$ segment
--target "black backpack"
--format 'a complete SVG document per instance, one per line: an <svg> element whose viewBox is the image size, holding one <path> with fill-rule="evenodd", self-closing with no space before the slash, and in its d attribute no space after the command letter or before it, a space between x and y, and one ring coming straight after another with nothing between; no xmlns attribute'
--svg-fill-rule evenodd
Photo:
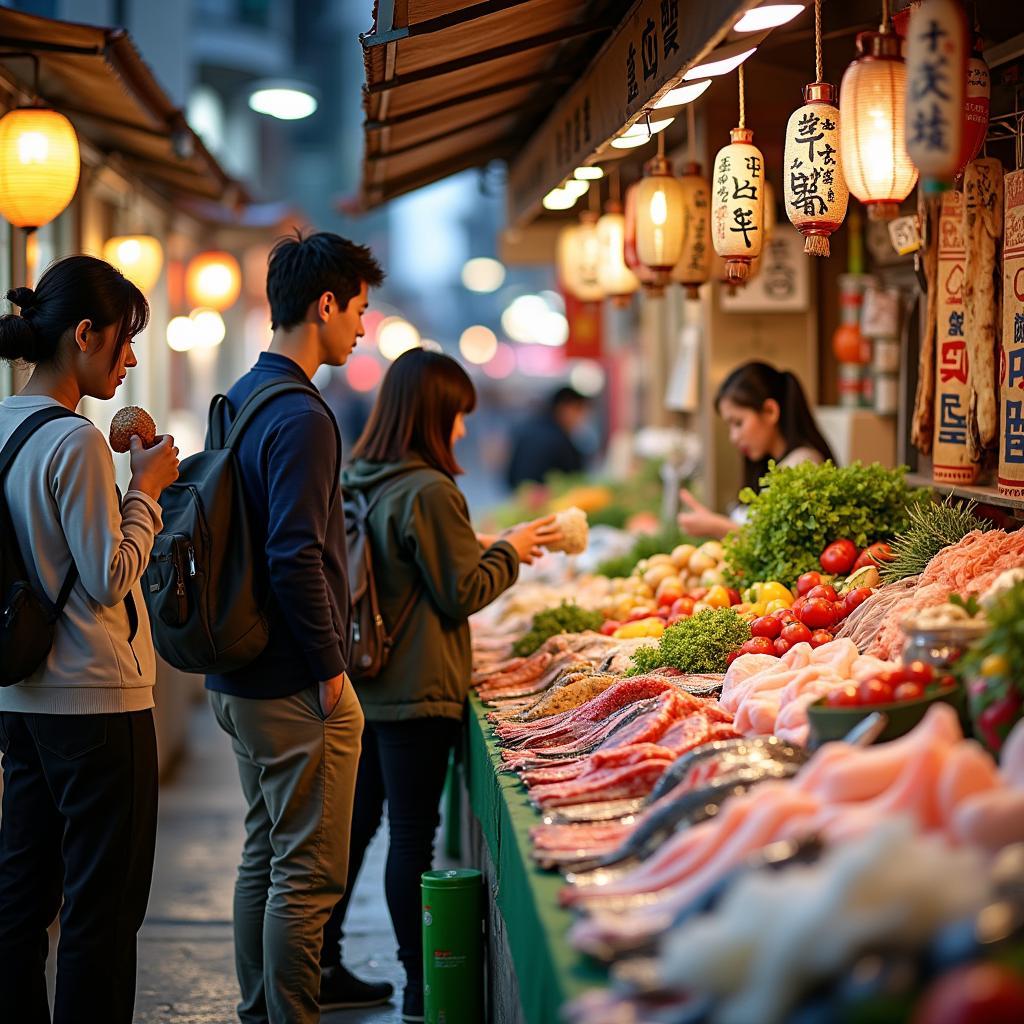
<svg viewBox="0 0 1024 1024"><path fill-rule="evenodd" d="M235 451L243 433L258 412L280 394L303 391L322 402L320 394L299 381L274 381L255 390L243 403L229 430L225 431L227 399L217 394L211 404L206 449L182 461L178 479L162 492L163 532L157 536L142 586L151 618L155 648L168 663L186 672L211 675L235 671L252 662L265 648L270 634L266 613L270 595L258 582L253 560L262 554L254 551L240 468Z"/></svg>
<svg viewBox="0 0 1024 1024"><path fill-rule="evenodd" d="M28 439L43 424L56 419L81 416L65 408L49 407L31 414L17 427L0 452L0 686L13 685L27 678L45 661L53 644L55 625L78 578L77 566L72 562L56 601L52 602L32 588L27 579L26 565L16 540L4 488L7 474L15 457Z"/></svg>
<svg viewBox="0 0 1024 1024"><path fill-rule="evenodd" d="M344 503L352 624L348 672L354 682L364 682L376 678L387 664L395 641L408 619L420 595L420 587L415 587L390 631L386 627L380 608L375 580L369 521L371 513L381 498L407 474L403 473L379 487L371 497L360 491L345 492Z"/></svg>

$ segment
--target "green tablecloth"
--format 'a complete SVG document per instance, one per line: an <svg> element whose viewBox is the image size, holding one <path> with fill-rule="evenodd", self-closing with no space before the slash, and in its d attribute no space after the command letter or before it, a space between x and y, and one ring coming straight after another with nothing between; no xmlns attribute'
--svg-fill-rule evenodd
<svg viewBox="0 0 1024 1024"><path fill-rule="evenodd" d="M503 917L518 981L524 1017L531 1024L558 1024L560 1004L588 989L606 983L606 973L570 948L565 936L575 916L558 906L558 893L564 882L558 874L538 870L530 858L529 829L540 821L539 813L529 804L525 790L514 774L497 775L496 766L502 762L483 706L474 694L469 701L468 736L463 764L470 803L488 845L498 878L496 901Z"/></svg>

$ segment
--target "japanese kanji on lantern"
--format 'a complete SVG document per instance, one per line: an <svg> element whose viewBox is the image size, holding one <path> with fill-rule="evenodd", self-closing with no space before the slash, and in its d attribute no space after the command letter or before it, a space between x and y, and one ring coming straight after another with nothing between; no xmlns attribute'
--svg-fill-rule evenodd
<svg viewBox="0 0 1024 1024"><path fill-rule="evenodd" d="M636 246L638 259L652 271L657 284L663 286L668 283L672 271L681 256L684 204L683 187L673 174L668 160L660 153L645 165L644 176L636 185ZM659 147L663 146L664 135L659 135Z"/></svg>
<svg viewBox="0 0 1024 1024"><path fill-rule="evenodd" d="M1024 498L1024 171L1014 171L1004 176L1003 298L1002 343L999 374L1001 422L999 453L998 490L1001 494L1018 499Z"/></svg>
<svg viewBox="0 0 1024 1024"><path fill-rule="evenodd" d="M968 52L968 35L966 19L959 0L923 0L920 6L912 10L908 25L906 91L906 145L908 153L921 174L926 192L942 191L950 186L961 162L961 158Z"/></svg>
<svg viewBox="0 0 1024 1024"><path fill-rule="evenodd" d="M693 300L699 299L699 287L708 281L710 276L712 251L710 227L710 183L702 176L700 163L690 162L685 165L683 175L678 179L681 186L683 199L682 244L681 256L672 272L672 279L684 287L686 298Z"/></svg>
<svg viewBox="0 0 1024 1024"><path fill-rule="evenodd" d="M964 200L962 192L949 191L942 195L938 223L938 244L936 317L935 414L933 457L933 478L938 483L969 485L976 481L978 466L971 461L967 440L969 397L969 354L964 332L964 276L966 253L964 226Z"/></svg>
<svg viewBox="0 0 1024 1024"><path fill-rule="evenodd" d="M981 39L975 36L974 48L968 60L960 161L956 175L957 179L963 174L967 165L977 157L985 140L989 125L991 82L989 68L981 52Z"/></svg>

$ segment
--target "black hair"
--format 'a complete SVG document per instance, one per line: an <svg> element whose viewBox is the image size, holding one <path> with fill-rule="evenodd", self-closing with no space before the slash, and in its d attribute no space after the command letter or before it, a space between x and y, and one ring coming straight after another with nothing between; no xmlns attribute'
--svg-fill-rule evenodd
<svg viewBox="0 0 1024 1024"><path fill-rule="evenodd" d="M573 388L568 386L563 386L556 390L551 396L549 400L549 410L553 413L563 406L580 404L585 405L590 405L590 399L585 396Z"/></svg>
<svg viewBox="0 0 1024 1024"><path fill-rule="evenodd" d="M102 330L116 323L119 329L114 348L112 366L116 363L124 346L147 326L149 315L149 305L140 290L117 269L101 259L83 254L64 257L51 264L43 274L35 288L19 287L6 292L6 298L20 309L20 314L7 314L0 317L0 359L12 362L20 359L33 364L48 363L56 357L61 339L82 320L90 320L93 329Z"/></svg>
<svg viewBox="0 0 1024 1024"><path fill-rule="evenodd" d="M375 404L362 434L353 449L351 458L386 463L403 461L411 454L416 454L433 467L453 477L462 472L452 449L452 431L458 413L468 415L476 407L476 393L473 383L461 365L449 356L417 347L403 354L391 364L382 382Z"/></svg>
<svg viewBox="0 0 1024 1024"><path fill-rule="evenodd" d="M363 283L370 287L377 287L383 282L385 274L369 248L352 242L334 233L320 232L304 236L297 230L295 235L279 239L272 248L268 261L267 294L271 312L272 328L291 328L304 321L311 305L327 292L332 292L343 310L358 293Z"/></svg>
<svg viewBox="0 0 1024 1024"><path fill-rule="evenodd" d="M779 370L764 362L752 361L735 368L721 384L715 398L715 408L719 409L724 398L743 408L762 411L766 402L771 399L778 404L780 412L778 425L786 446L784 457L799 447L807 447L817 450L823 458L835 462L835 457L817 425L800 382L792 372ZM745 459L744 484L755 489L768 469L769 457L756 461Z"/></svg>

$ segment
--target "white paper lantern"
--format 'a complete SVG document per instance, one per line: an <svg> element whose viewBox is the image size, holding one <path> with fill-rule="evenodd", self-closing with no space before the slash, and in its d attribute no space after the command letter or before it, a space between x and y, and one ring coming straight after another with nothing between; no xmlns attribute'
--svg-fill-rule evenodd
<svg viewBox="0 0 1024 1024"><path fill-rule="evenodd" d="M590 211L584 211L580 216L579 223L566 227L560 232L557 245L557 262L559 278L563 286L575 297L581 301L599 301L604 297L598 278L600 262L600 246L596 229L597 215Z"/></svg>
<svg viewBox="0 0 1024 1024"><path fill-rule="evenodd" d="M726 260L729 281L744 282L749 275L751 262L761 253L764 239L764 156L753 143L753 130L737 127L730 132L731 143L720 150L716 157L712 182L712 207L711 228L714 250Z"/></svg>
<svg viewBox="0 0 1024 1024"><path fill-rule="evenodd" d="M683 286L687 299L696 300L699 296L699 287L709 280L713 253L710 228L711 200L711 188L709 182L702 176L700 163L691 162L685 166L683 175L679 179L683 193L682 249L680 257L672 273L672 279Z"/></svg>
<svg viewBox="0 0 1024 1024"><path fill-rule="evenodd" d="M610 298L613 304L621 308L629 305L633 295L639 288L639 280L626 264L624 256L625 236L625 220L621 203L611 200L605 205L605 212L597 222L597 234L600 253L598 271L598 283L603 294Z"/></svg>

